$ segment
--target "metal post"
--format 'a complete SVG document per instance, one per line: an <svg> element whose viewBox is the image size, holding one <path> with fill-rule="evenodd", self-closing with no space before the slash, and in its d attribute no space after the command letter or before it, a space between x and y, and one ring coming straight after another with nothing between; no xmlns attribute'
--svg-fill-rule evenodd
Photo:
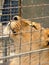
<svg viewBox="0 0 49 65"><path fill-rule="evenodd" d="M9 37L7 36L0 36L0 41L2 41L3 53L3 57L7 56L7 46ZM3 62L4 63L6 64L7 60L8 59L4 59Z"/></svg>
<svg viewBox="0 0 49 65"><path fill-rule="evenodd" d="M18 4L19 16L21 16L21 0L19 0Z"/></svg>
<svg viewBox="0 0 49 65"><path fill-rule="evenodd" d="M7 56L7 47L8 41L7 43L8 39L7 37L3 39L3 56ZM7 59L4 59L3 62L4 63L6 64L7 63Z"/></svg>

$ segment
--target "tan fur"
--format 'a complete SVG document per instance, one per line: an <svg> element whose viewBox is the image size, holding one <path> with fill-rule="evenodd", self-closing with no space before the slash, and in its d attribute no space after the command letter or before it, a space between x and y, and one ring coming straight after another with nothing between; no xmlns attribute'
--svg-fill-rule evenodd
<svg viewBox="0 0 49 65"><path fill-rule="evenodd" d="M15 52L17 55L19 53L29 52L31 47L31 51L34 51L34 50L44 49L44 48L49 48L47 45L47 39L48 39L48 36L47 36L49 32L49 29L47 30L47 29L42 29L41 25L39 23L32 22L32 24L31 24L31 21L30 21L23 19L22 18L15 21L15 20L11 21L11 23L10 26L12 30L14 30L17 34L14 34L12 33L12 34L10 34L10 36L14 40L15 49L17 50ZM47 51L42 51L39 53L36 52L36 53L33 53L30 55L29 53L28 55L21 56L21 60L19 61L20 58L18 57L17 58L14 58L11 61L9 65L19 65L20 62L21 61L21 64L20 65L29 65L29 62L31 62L31 65L39 65L39 63L43 65L49 65L49 64L46 63L49 62L49 51L47 50ZM37 30L34 27L32 27L32 25L35 25L37 29ZM20 43L21 43L21 49L20 49ZM31 28L32 28L32 33L30 33L31 32ZM5 29L4 31L6 31ZM16 46L18 46L17 48ZM20 40L20 39L22 39ZM30 58L30 57L32 57ZM20 38L21 37L21 38ZM31 45L31 46L30 45ZM40 60L40 61L39 61Z"/></svg>

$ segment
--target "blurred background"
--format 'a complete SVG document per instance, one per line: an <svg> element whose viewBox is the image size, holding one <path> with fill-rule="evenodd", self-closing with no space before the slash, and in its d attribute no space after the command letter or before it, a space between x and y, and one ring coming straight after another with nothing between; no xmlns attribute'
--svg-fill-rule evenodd
<svg viewBox="0 0 49 65"><path fill-rule="evenodd" d="M23 17L32 21L39 22L43 25L41 26L48 27L49 27L49 0L0 0L0 22L5 22L5 20L7 24L7 21L11 20L13 16L18 15L22 16Z"/></svg>

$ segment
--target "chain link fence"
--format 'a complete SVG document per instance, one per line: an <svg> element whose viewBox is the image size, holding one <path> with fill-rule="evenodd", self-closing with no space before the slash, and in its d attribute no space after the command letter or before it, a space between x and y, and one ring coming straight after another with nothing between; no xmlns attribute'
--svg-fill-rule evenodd
<svg viewBox="0 0 49 65"><path fill-rule="evenodd" d="M28 33L30 34L26 39L30 36L30 37L27 43L24 41L26 41L25 39L22 43L23 38L21 33L20 35L19 33L17 42L14 42L10 37L10 33L9 36L5 35L3 35L3 31L6 26L7 25L3 25L1 24L6 22L7 23L11 20L13 20L13 16L17 15L21 16L21 17L34 22L34 21L41 24L41 26L45 28L49 28L49 0L11 0L7 1L10 3L8 4L6 3L5 5L5 2L6 0L2 2L1 0L0 1L1 5L0 3L0 65L49 65L49 46L47 47L41 48L41 43L44 43L45 45L45 41L47 44L47 41L46 40L42 41L41 40L42 34L41 29L39 32L39 30L31 32L33 31L31 29L30 32L28 32L28 29L26 33L24 30L24 33L28 34ZM32 40L32 35L34 38L34 35L36 40ZM36 39L37 36L38 38L38 34L40 34L39 39ZM39 48L38 49L34 48L36 47L39 46ZM3 2L5 6L6 5L7 6L3 7ZM49 37L49 36L47 37L48 39ZM4 11L4 15L3 13ZM48 43L49 45L49 42Z"/></svg>

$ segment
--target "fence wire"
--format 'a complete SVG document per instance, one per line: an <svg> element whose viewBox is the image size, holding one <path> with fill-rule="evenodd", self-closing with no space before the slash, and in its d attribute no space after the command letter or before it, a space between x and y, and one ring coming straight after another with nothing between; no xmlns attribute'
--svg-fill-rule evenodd
<svg viewBox="0 0 49 65"><path fill-rule="evenodd" d="M40 31L36 30L37 31L32 31L32 26L31 28L30 26L31 30L29 31L22 31L18 33L15 33L19 35L19 43L21 44L17 45L19 44L15 45L14 46L15 43L14 42L10 37L10 33L6 35L3 35L3 31L6 26L4 25L2 25L2 23L7 23L14 17L12 16L19 15L25 18L24 12L25 14L24 10L25 12L25 8L33 8L37 7L35 8L42 7L41 10L42 8L41 14L43 15L43 11L42 13L44 7L49 7L49 4L44 3L38 4L34 4L30 5L32 4L28 5L23 5L21 0L19 0L18 5L19 6L15 6L13 7L11 3L11 0L10 0L10 4L4 4L7 5L11 6L9 7L2 8L0 5L0 11L4 10L5 9L7 13L7 9L8 11L9 9L9 13L7 15L6 13L4 14L1 13L0 16L1 18L3 16L9 16L10 20L6 21L7 20L3 20L3 22L0 20L0 25L1 23L0 28L0 65L8 65L6 64L10 65L10 62L14 62L11 60L17 58L19 59L13 61L16 63L12 65L23 65L24 62L24 65L25 65L25 61L26 61L26 65L49 65L49 59L46 60L46 58L47 58L49 58L49 51L49 47L47 48L45 48L41 47L41 43L43 43L47 41L45 40L41 40L42 33L41 29ZM28 15L28 18L26 14L26 19L29 20L34 20L32 21L37 20L42 19L40 20L47 19L48 18L49 20L49 15L41 16L37 16L33 17L34 16L29 17ZM25 43L22 44L22 33L21 35L22 32L26 33L30 33L30 38L29 42ZM35 33L36 32L40 33L40 35L39 39L33 41L32 38L33 34L31 33ZM32 45L34 45L34 43L37 44L39 43L39 47L41 48L38 49L33 50L35 49L32 50ZM26 51L24 50L23 52L23 47L26 47L24 46L29 47ZM17 14L14 10L12 13L12 9L18 9L18 10ZM41 60L44 60L43 57L45 57L45 58L45 62ZM23 27L20 27L20 31L22 28ZM5 18L3 17L3 19L6 19L6 17ZM48 55L46 54L47 53L48 53ZM37 61L38 58L38 63ZM17 63L15 62L18 61ZM45 56L43 55L45 54ZM34 54L34 58L33 56ZM48 56L46 57L46 55ZM32 22L31 23L32 25ZM28 58L25 58L26 57Z"/></svg>

